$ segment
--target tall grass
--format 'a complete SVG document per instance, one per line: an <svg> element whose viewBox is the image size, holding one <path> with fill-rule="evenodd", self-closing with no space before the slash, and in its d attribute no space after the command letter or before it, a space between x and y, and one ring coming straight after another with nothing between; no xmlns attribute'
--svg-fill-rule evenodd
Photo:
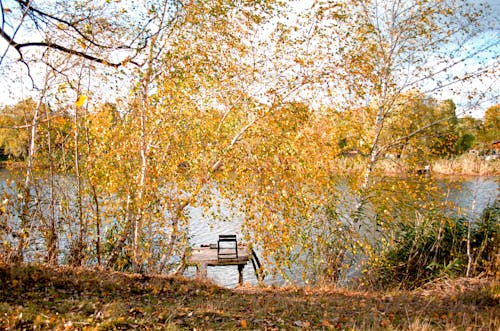
<svg viewBox="0 0 500 331"><path fill-rule="evenodd" d="M474 175L487 176L500 175L500 159L492 160L487 160L479 156L471 154L466 154L454 159L441 159L434 162L431 167L434 174L435 173L445 175Z"/></svg>
<svg viewBox="0 0 500 331"><path fill-rule="evenodd" d="M451 176L455 175L464 176L496 176L500 175L500 159L492 160L487 160L483 157L471 154L467 154L451 159L440 159L436 160L430 164L430 169L432 173L440 175ZM378 160L376 165L376 169L385 174L399 176L416 172L418 169L413 165L404 160L387 158ZM341 169L343 173L348 173L353 174L358 173L362 173L366 166L367 160L362 157L355 157L351 158L340 158L331 162L336 168Z"/></svg>
<svg viewBox="0 0 500 331"><path fill-rule="evenodd" d="M392 159L386 158L387 159L382 159L377 162L376 169L377 169L386 174L391 175L404 175L410 172L410 167L407 162L400 160L396 159Z"/></svg>
<svg viewBox="0 0 500 331"><path fill-rule="evenodd" d="M448 218L443 216L435 215L416 223L408 222L399 224L394 242L382 254L371 261L368 273L373 279L373 283L377 287L388 288L395 286L406 288L413 288L444 278L454 278L466 276L468 268L468 244L473 256L471 272L470 276L474 277L479 275L498 276L500 271L498 265L500 233L500 202L497 201L485 209L480 219L474 221L459 217Z"/></svg>

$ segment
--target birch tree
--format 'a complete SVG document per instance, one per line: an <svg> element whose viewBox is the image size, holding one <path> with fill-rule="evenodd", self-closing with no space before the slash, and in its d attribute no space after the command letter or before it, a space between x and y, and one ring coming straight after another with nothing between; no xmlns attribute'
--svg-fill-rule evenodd
<svg viewBox="0 0 500 331"><path fill-rule="evenodd" d="M361 226L359 243L368 249L382 243L369 238L378 238L377 232L383 223L388 229L397 221L391 217L403 213L404 205L409 206L403 197L419 193L409 187L387 186L390 181L378 165L388 151L410 139L429 137L440 126L488 98L498 98L498 91L490 83L498 80L498 59L493 55L499 43L493 38L482 38L494 33L485 9L466 1L390 1L322 1L315 3L305 17L305 26L301 41L302 59L306 59L312 54L317 60L310 64L301 59L300 65L307 71L317 73L309 76L317 94L321 96L331 96L326 103L330 108L350 116L349 122L361 128L357 148L359 152L367 151L368 157L357 160L362 166L356 176L352 176L351 187L355 193L354 203L346 208L352 212L349 223L356 227ZM467 94L469 102L454 114L444 111L432 121L422 120L424 113L418 114L407 105L418 103L429 95L447 97L454 91L457 97ZM426 203L414 203L414 211L423 210L430 212L445 208ZM410 131L396 133L391 127L391 123L404 121ZM429 192L436 192L432 182L424 180L423 186ZM480 91L473 80L485 82ZM390 191L401 193L400 197L387 195ZM408 210L409 220L419 217Z"/></svg>

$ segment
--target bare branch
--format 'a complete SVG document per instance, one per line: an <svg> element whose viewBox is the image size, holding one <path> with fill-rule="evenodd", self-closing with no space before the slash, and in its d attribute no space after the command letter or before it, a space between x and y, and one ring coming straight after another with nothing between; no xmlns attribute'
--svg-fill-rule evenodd
<svg viewBox="0 0 500 331"><path fill-rule="evenodd" d="M73 55L80 57L99 63L116 68L121 66L129 62L138 66L140 65L134 61L127 61L127 60L117 63L108 62L107 60L88 54L82 51L79 51L65 47L56 43L46 42L36 42L18 43L13 40L3 29L0 29L0 36L10 44L20 55L22 60L22 54L21 49L27 47L44 47L54 49L68 54Z"/></svg>

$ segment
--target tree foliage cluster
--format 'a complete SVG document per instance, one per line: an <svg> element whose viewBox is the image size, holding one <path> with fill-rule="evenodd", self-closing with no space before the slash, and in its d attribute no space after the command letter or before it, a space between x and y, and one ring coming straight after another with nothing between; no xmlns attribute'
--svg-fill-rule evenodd
<svg viewBox="0 0 500 331"><path fill-rule="evenodd" d="M3 15L0 30L5 51L0 61L2 69L15 64L38 92L35 97L1 109L0 118L0 145L4 152L20 162L19 174L4 181L0 220L1 257L16 261L45 259L48 263L97 264L116 269L150 272L180 272L189 253L191 210L202 209L206 220L242 217L242 235L261 249L272 273L304 282L337 282L347 269L360 268L404 236L397 225L422 217L443 217L448 207L435 180L409 174L411 181L398 184L377 166L385 157L395 157L417 169L432 158L456 155L494 138L498 128L498 105L488 110L482 123L458 116L453 101L439 101L439 93L445 86L465 84L473 78L494 79L498 62L487 57L495 44L471 51L467 41L483 32L482 10L450 1L318 1L292 18L290 3L279 1L213 1L151 0L138 3L123 1L75 1L70 7L59 1L33 2L0 0ZM479 69L458 73L455 68L479 55L483 62ZM483 94L471 91L470 98L480 100Z"/></svg>

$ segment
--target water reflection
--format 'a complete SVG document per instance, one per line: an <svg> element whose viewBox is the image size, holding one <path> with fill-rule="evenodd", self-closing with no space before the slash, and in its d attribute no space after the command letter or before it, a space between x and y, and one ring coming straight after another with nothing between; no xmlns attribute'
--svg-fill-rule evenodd
<svg viewBox="0 0 500 331"><path fill-rule="evenodd" d="M472 177L458 181L449 179L443 181L455 181L459 188L450 192L450 199L457 204L457 207L461 207L470 217L478 217L487 206L500 198L499 185L500 177Z"/></svg>

